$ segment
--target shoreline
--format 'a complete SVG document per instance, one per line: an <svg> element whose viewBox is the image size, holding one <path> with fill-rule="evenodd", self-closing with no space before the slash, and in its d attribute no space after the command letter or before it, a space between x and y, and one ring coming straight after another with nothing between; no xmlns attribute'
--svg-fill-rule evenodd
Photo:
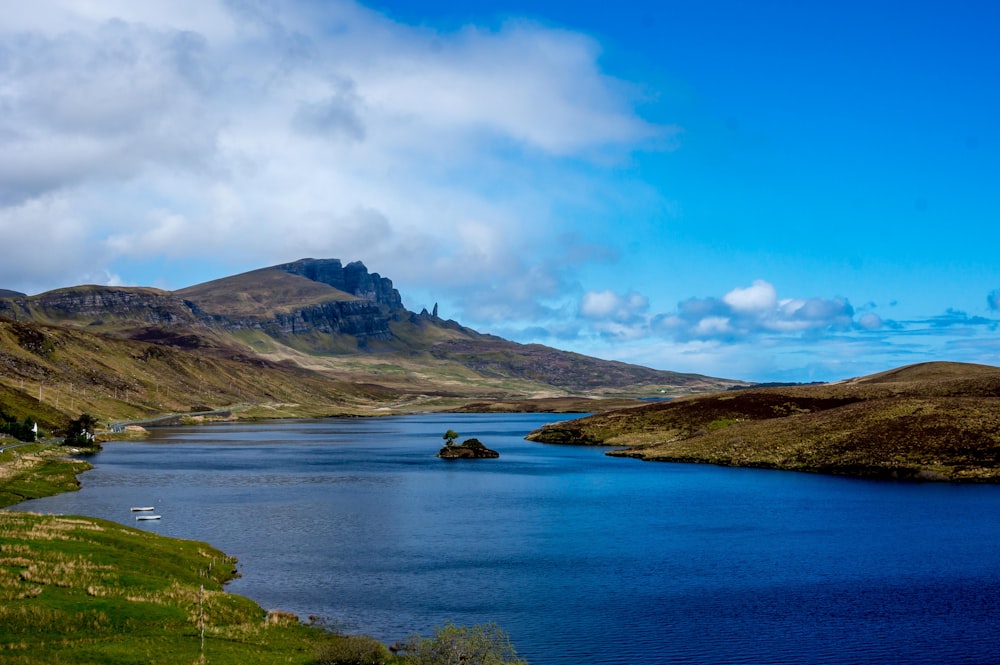
<svg viewBox="0 0 1000 665"><path fill-rule="evenodd" d="M205 542L159 534L95 516L47 514L10 509L29 500L80 490L79 475L95 467L87 461L70 457L74 452L60 450L59 443L45 442L16 447L40 447L13 460L3 460L3 466L18 464L14 474L0 476L0 600L0 659L14 663L77 662L69 652L91 653L78 662L103 661L101 643L110 643L117 654L121 642L129 653L140 654L143 638L132 648L137 626L149 626L150 659L129 662L161 663L165 653L189 663L201 654L191 638L193 628L186 619L162 626L163 613L186 616L198 595L203 606L209 597L223 619L207 623L206 632L211 640L213 662L254 663L262 640L290 663L314 664L316 652L345 637L327 631L322 625L304 623L297 615L261 606L251 598L226 591L225 584L239 576L235 566L238 559ZM93 569L96 550L109 560L97 576L105 584L95 583L95 576L84 572L77 578L57 572ZM139 586L169 589L166 600L131 586L136 579L147 580ZM79 633L75 625L94 613L93 635ZM24 625L18 616L49 616L49 623ZM83 603L71 616L64 616L67 595ZM113 617L120 615L131 629L123 633ZM22 571L11 579L3 573L9 566ZM91 542L83 553L74 542ZM12 443L0 455L10 455ZM116 544L106 544L113 532ZM107 625L101 625L102 617L111 617Z"/></svg>

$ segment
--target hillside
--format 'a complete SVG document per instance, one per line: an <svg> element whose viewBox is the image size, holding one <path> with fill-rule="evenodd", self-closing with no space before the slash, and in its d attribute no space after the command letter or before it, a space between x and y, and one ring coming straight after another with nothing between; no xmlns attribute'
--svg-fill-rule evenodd
<svg viewBox="0 0 1000 665"><path fill-rule="evenodd" d="M365 413L405 398L401 393L378 386L344 381L302 368L243 354L237 349L213 346L210 353L200 353L165 345L122 339L73 328L0 320L0 410L21 419L30 416L46 432L63 428L69 419L87 411L106 419L139 420L167 413L227 409L239 410L244 417L314 416Z"/></svg>
<svg viewBox="0 0 1000 665"><path fill-rule="evenodd" d="M547 426L529 435L529 439L542 442L619 446L624 448L608 454L654 461L691 462L875 477L1000 482L1000 368L968 364L937 362L919 364L832 384L737 390L695 396L624 410L611 411L590 417Z"/></svg>
<svg viewBox="0 0 1000 665"><path fill-rule="evenodd" d="M257 359L269 367L298 368L345 383L377 385L399 395L448 399L519 398L547 398L567 396L613 396L676 395L724 388L741 382L657 370L597 359L538 345L523 345L478 332L425 311L417 313L406 310L392 282L355 261L344 266L339 259L304 259L188 287L174 292L138 287L77 286L30 296L10 292L0 296L0 316L15 322L59 326L191 353L208 360Z"/></svg>

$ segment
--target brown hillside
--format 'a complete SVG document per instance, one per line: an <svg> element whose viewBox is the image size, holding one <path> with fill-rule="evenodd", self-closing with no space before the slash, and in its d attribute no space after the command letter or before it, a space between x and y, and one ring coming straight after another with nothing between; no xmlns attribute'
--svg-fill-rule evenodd
<svg viewBox="0 0 1000 665"><path fill-rule="evenodd" d="M84 411L106 419L139 420L167 413L212 409L237 409L249 416L269 417L348 414L365 412L399 399L400 393L379 386L351 384L323 374L286 364L278 364L217 345L211 354L197 353L174 347L121 339L74 329L0 319L0 408L20 419L29 415L47 427L60 427Z"/></svg>
<svg viewBox="0 0 1000 665"><path fill-rule="evenodd" d="M279 312L283 313L328 301L351 301L359 298L326 284L284 271L266 268L189 287L175 292L178 296L195 303L203 312L230 317L269 319Z"/></svg>
<svg viewBox="0 0 1000 665"><path fill-rule="evenodd" d="M528 435L534 441L627 446L608 454L660 461L694 462L880 477L1000 481L1000 368L956 363L926 363L835 384L742 390L692 397L551 425Z"/></svg>
<svg viewBox="0 0 1000 665"><path fill-rule="evenodd" d="M944 382L955 380L963 381L979 378L991 378L996 377L999 368L988 365L939 361L914 364L850 380L845 383L871 384L875 383Z"/></svg>

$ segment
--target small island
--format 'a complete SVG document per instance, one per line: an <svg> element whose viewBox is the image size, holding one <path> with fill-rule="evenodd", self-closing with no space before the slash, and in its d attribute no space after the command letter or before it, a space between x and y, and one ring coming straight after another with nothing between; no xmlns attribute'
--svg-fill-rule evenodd
<svg viewBox="0 0 1000 665"><path fill-rule="evenodd" d="M459 444L454 443L460 435L452 430L448 430L443 436L446 442L445 446L437 453L437 457L450 460L457 459L490 459L499 458L500 454L496 451L488 448L477 439L472 437Z"/></svg>

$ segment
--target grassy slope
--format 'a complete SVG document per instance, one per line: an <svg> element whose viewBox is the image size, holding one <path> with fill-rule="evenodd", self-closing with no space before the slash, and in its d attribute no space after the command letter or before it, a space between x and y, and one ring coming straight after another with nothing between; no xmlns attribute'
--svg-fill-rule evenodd
<svg viewBox="0 0 1000 665"><path fill-rule="evenodd" d="M355 301L359 298L328 285L280 270L266 268L189 287L175 292L178 296L196 303L203 310L210 313L234 317L247 317L261 319L269 319L279 312L284 312L332 301Z"/></svg>
<svg viewBox="0 0 1000 665"><path fill-rule="evenodd" d="M250 600L223 592L222 584L234 575L234 560L204 543L168 538L94 518L42 515L0 511L0 662L15 664L56 663L197 663L200 655L199 618L204 607L206 661L213 663L312 663L317 645L335 638L292 621L267 621L263 610ZM200 587L204 586L203 604L200 600Z"/></svg>
<svg viewBox="0 0 1000 665"><path fill-rule="evenodd" d="M186 412L199 407L223 408L257 404L254 415L278 417L344 415L363 412L399 398L399 393L372 385L359 386L336 377L258 358L221 346L199 353L163 345L115 338L75 329L0 320L0 408L20 419L31 415L46 429L60 427L84 410L107 420L141 419L165 413Z"/></svg>
<svg viewBox="0 0 1000 665"><path fill-rule="evenodd" d="M44 497L78 489L80 485L75 475L91 468L87 462L66 457L67 451L51 444L34 443L29 445L16 447L0 453L0 508L12 505L28 499ZM0 448L16 442L9 438L0 440Z"/></svg>
<svg viewBox="0 0 1000 665"><path fill-rule="evenodd" d="M730 391L608 413L543 428L528 437L539 441L627 446L610 454L660 461L698 462L868 476L1000 482L1000 368L952 363L926 363L836 384Z"/></svg>

